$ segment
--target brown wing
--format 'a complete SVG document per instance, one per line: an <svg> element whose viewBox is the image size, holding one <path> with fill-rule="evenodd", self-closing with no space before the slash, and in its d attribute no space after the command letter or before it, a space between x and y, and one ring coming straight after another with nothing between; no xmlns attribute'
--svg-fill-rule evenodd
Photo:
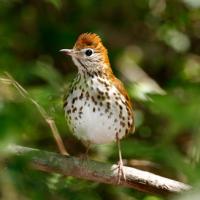
<svg viewBox="0 0 200 200"><path fill-rule="evenodd" d="M125 96L127 105L129 112L129 113L131 116L133 120L133 122L129 129L129 133L132 132L136 131L135 130L134 121L134 116L133 111L132 104L131 102L128 94L124 87L123 83L112 74L111 77L110 77L115 86L119 91L119 92Z"/></svg>

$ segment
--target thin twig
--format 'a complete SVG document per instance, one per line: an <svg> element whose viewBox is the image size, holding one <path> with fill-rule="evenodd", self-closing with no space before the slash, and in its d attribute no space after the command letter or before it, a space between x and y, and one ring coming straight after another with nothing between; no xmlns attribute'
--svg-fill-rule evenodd
<svg viewBox="0 0 200 200"><path fill-rule="evenodd" d="M86 160L79 158L68 156L63 156L59 154L51 152L43 151L36 149L29 148L16 145L11 145L5 149L7 153L9 153L15 156L24 156L28 159L27 163L35 169L42 171L53 173L57 173L68 176L72 176L83 179L90 180L103 183L116 185L118 177L118 166L86 159ZM131 188L144 192L151 193L164 196L181 192L191 189L191 186L174 180L159 176L149 172L129 167L124 166L123 169L126 176L126 180L122 179L118 185Z"/></svg>
<svg viewBox="0 0 200 200"><path fill-rule="evenodd" d="M34 100L26 90L8 73L6 71L5 74L8 77L6 78L0 78L0 81L6 84L10 84L14 86L21 95L22 96L27 99L36 106L37 110L39 111L41 115L47 123L48 124L50 128L57 145L61 154L64 155L69 155L66 149L65 148L64 144L58 130L54 120L51 118L42 106L38 104L38 102Z"/></svg>

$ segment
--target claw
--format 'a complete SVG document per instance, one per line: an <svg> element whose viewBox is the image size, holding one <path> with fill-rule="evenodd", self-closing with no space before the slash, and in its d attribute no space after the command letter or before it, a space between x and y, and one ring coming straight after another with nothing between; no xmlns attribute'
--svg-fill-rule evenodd
<svg viewBox="0 0 200 200"><path fill-rule="evenodd" d="M126 177L125 173L123 169L123 164L122 160L119 160L118 165L118 175L117 184L120 184L123 177L124 182L125 180L126 182Z"/></svg>

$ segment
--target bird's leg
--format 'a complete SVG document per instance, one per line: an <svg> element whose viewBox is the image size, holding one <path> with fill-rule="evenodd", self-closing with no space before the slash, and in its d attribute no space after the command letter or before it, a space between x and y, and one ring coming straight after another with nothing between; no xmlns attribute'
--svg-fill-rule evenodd
<svg viewBox="0 0 200 200"><path fill-rule="evenodd" d="M88 157L88 155L91 144L89 141L86 145L86 147L85 156Z"/></svg>
<svg viewBox="0 0 200 200"><path fill-rule="evenodd" d="M90 142L86 141L83 142L86 147L86 149L85 153L81 155L81 160L83 160L83 161L88 159L88 154L91 144Z"/></svg>
<svg viewBox="0 0 200 200"><path fill-rule="evenodd" d="M121 178L122 176L123 178L126 182L126 178L123 168L123 162L121 152L120 140L118 136L118 132L116 135L116 139L118 147L118 153L119 157L118 166L118 179L117 183L120 184Z"/></svg>

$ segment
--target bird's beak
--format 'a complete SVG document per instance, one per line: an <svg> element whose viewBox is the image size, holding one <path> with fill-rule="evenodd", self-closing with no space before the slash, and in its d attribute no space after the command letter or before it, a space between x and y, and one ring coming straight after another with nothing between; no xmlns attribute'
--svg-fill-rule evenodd
<svg viewBox="0 0 200 200"><path fill-rule="evenodd" d="M75 51L72 49L61 49L60 52L65 53L63 54L71 56L75 55Z"/></svg>

